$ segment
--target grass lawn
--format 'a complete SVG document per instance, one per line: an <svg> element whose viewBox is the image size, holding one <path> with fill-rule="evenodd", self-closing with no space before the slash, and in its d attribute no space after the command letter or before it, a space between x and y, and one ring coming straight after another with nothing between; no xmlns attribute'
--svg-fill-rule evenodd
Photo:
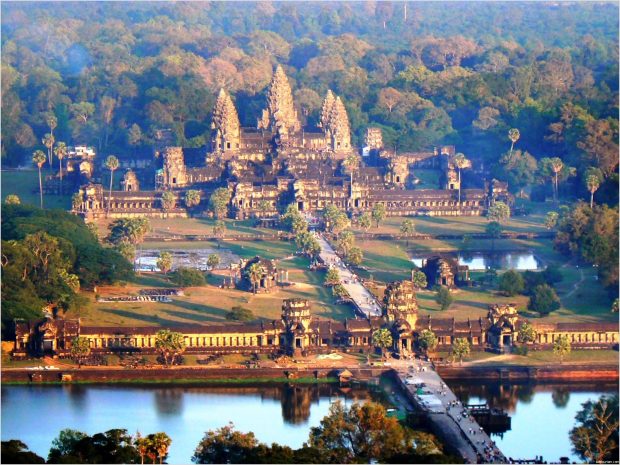
<svg viewBox="0 0 620 465"><path fill-rule="evenodd" d="M436 189L440 188L439 181L440 175L440 171L436 169L413 169L413 176L419 180L419 183L415 185L415 189Z"/></svg>
<svg viewBox="0 0 620 465"><path fill-rule="evenodd" d="M3 170L0 172L2 197L3 201L7 195L13 194L17 194L23 204L30 204L36 206L40 205L38 177L38 170ZM71 208L71 195L60 196L56 195L44 195L43 201L45 208L58 208L67 210ZM42 177L50 173L45 167L42 171Z"/></svg>
<svg viewBox="0 0 620 465"><path fill-rule="evenodd" d="M276 288L272 293L255 295L249 292L233 289L220 289L217 285L224 279L216 274L208 278L209 284L202 287L186 288L184 296L173 297L173 303L153 302L149 303L135 302L117 303L97 302L93 293L83 292L89 302L80 311L80 315L85 325L115 325L124 326L139 325L170 326L195 323L227 323L226 314L233 306L241 306L252 310L256 317L271 320L280 318L283 298L304 298L311 301L313 315L323 318L340 320L354 317L353 308L347 305L337 305L330 289L323 287L323 273L313 272L308 269L308 259L300 257L295 257L288 260L281 260L279 265L289 270L289 279L294 285ZM103 296L136 294L143 287L171 287L164 276L158 273L141 273L134 281L123 286L102 286L98 288L98 293Z"/></svg>
<svg viewBox="0 0 620 465"><path fill-rule="evenodd" d="M464 366L489 365L523 366L534 365L542 365L557 364L560 358L550 350L542 350L540 351L530 351L527 356L523 356L511 354L499 355L486 352L473 352L465 358L463 364ZM573 364L599 364L618 363L618 351L612 350L574 350L564 358L562 363L566 365ZM443 353L444 358L448 356L448 353Z"/></svg>

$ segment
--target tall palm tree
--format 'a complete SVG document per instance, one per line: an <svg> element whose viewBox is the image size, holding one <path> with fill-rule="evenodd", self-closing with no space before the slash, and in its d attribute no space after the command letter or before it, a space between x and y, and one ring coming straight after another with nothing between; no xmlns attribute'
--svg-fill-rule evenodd
<svg viewBox="0 0 620 465"><path fill-rule="evenodd" d="M596 191L600 186L600 181L599 177L593 174L590 175L586 177L586 185L590 193L591 193L590 206L591 210L593 207L593 196Z"/></svg>
<svg viewBox="0 0 620 465"><path fill-rule="evenodd" d="M518 140L520 137L520 133L518 129L514 128L511 128L508 133L508 137L511 141L510 156L511 158L514 145Z"/></svg>
<svg viewBox="0 0 620 465"><path fill-rule="evenodd" d="M32 160L34 164L38 167L39 182L40 194L40 208L43 209L43 201L42 184L41 169L46 161L46 156L44 152L40 150L36 150L33 154Z"/></svg>
<svg viewBox="0 0 620 465"><path fill-rule="evenodd" d="M162 432L158 432L153 435L152 440L152 444L156 451L159 458L159 463L162 464L165 456L167 455L169 447L172 441L170 437L166 433Z"/></svg>
<svg viewBox="0 0 620 465"><path fill-rule="evenodd" d="M254 263L248 268L247 273L249 279L253 286L254 292L256 295L258 284L264 272L263 267L258 263Z"/></svg>
<svg viewBox="0 0 620 465"><path fill-rule="evenodd" d="M353 172L359 165L359 159L355 154L351 154L345 159L344 164L349 172L350 176L351 190L352 193L352 187L353 183L352 180L353 176Z"/></svg>
<svg viewBox="0 0 620 465"><path fill-rule="evenodd" d="M136 435L134 442L137 450L141 458L141 465L144 465L144 458L147 454L148 451L151 446L151 440L147 437L142 437L139 431Z"/></svg>
<svg viewBox="0 0 620 465"><path fill-rule="evenodd" d="M463 153L457 153L454 158L454 163L457 168L458 172L458 183L459 181L458 190L458 205L460 211L461 205L461 170L470 166L470 162Z"/></svg>
<svg viewBox="0 0 620 465"><path fill-rule="evenodd" d="M554 174L555 201L558 202L558 179L559 173L564 169L564 163L559 157L555 157L550 159L550 165L551 169Z"/></svg>
<svg viewBox="0 0 620 465"><path fill-rule="evenodd" d="M67 150L66 143L59 141L54 149L54 153L57 157L59 161L60 188L60 195L62 195L62 181L63 177L62 162L63 158L66 156Z"/></svg>
<svg viewBox="0 0 620 465"><path fill-rule="evenodd" d="M47 133L42 140L42 144L48 149L48 160L50 167L50 171L52 168L52 151L54 144L55 140L54 136L50 133Z"/></svg>
<svg viewBox="0 0 620 465"><path fill-rule="evenodd" d="M119 161L115 155L109 155L105 161L105 165L110 171L110 180L109 195L107 209L106 214L106 218L108 217L111 204L112 196L113 177L113 173L119 166Z"/></svg>

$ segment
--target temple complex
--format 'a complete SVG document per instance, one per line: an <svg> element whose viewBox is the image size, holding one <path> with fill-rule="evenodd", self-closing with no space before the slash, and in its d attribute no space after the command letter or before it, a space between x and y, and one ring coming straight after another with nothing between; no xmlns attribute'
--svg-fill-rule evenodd
<svg viewBox="0 0 620 465"><path fill-rule="evenodd" d="M454 161L455 147L438 147L426 152L398 154L385 148L380 127L367 127L363 149L352 146L351 128L345 104L341 97L328 90L323 101L319 117L314 126L302 126L297 111L288 79L282 67L277 66L266 96L266 106L258 118L256 127L242 127L233 99L224 88L220 90L212 111L209 145L200 149L186 149L165 144L171 141L164 130L156 134L157 145L153 162L155 179L140 179L140 173L129 170L123 177L122 191L112 191L110 217L140 216L155 217L187 216L187 207L180 201L173 211L164 209L159 200L163 191L171 191L181 200L189 188L199 190L202 203L193 209L198 215L207 213L209 195L217 188L226 187L230 193L228 216L239 219L254 218L273 218L287 205L295 203L300 211L316 214L332 203L354 216L370 210L377 204L383 204L389 216L426 215L440 216L461 215L481 215L494 199L511 200L504 183L492 182L478 189L462 189ZM109 193L98 184L90 182L81 186L74 207L74 212L90 220L104 216ZM435 169L441 174L436 189L416 189L416 169ZM154 191L140 191L141 186L154 186Z"/></svg>

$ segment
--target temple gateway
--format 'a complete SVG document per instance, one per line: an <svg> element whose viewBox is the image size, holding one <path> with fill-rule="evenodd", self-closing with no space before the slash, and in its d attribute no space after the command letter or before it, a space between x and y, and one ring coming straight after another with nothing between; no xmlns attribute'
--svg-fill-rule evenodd
<svg viewBox="0 0 620 465"><path fill-rule="evenodd" d="M155 179L139 179L138 172L130 170L124 174L121 191L108 192L102 185L90 182L81 186L74 200L73 211L89 220L104 216L109 203L111 217L145 216L150 217L181 217L189 215L184 194L190 189L199 191L201 199L199 206L191 206L194 214L206 213L209 196L217 188L226 187L230 195L228 215L237 219L274 217L283 206L295 203L300 211L313 213L320 211L328 204L333 204L353 215L372 209L375 204L382 204L390 216L433 215L482 215L490 203L496 199L511 202L506 184L494 180L481 189L460 189L461 183L454 160L455 148L451 146L439 147L423 152L397 154L385 148L380 128L367 128L365 146L361 149L352 146L350 124L345 105L341 97L328 90L323 103L319 119L313 127L302 126L296 111L289 82L282 67L277 66L267 93L267 102L254 127L242 127L233 99L224 89L220 90L212 112L210 141L207 147L200 149L186 149L170 146L156 147L154 161ZM414 173L417 168L437 170L440 174L436 189L415 189L417 179ZM176 198L173 205L162 201L163 192L172 192ZM143 186L154 186L149 190L139 190Z"/></svg>

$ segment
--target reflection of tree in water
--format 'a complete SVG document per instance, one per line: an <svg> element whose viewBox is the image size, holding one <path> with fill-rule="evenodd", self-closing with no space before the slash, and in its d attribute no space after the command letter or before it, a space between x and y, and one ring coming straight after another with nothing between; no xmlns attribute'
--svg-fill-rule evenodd
<svg viewBox="0 0 620 465"><path fill-rule="evenodd" d="M552 400L554 405L558 408L565 408L570 400L570 393L568 389L560 387L553 390L552 395Z"/></svg>
<svg viewBox="0 0 620 465"><path fill-rule="evenodd" d="M167 388L162 389L156 389L154 393L155 406L157 413L165 416L174 415L182 413L183 407L183 401L184 391L178 388Z"/></svg>
<svg viewBox="0 0 620 465"><path fill-rule="evenodd" d="M518 402L529 403L532 401L534 394L534 385L529 383L523 384L503 384L499 382L491 382L484 384L462 384L451 386L451 388L457 397L465 404L470 403L470 398L474 397L478 397L482 399L492 408L496 408L504 410L508 413L513 413Z"/></svg>
<svg viewBox="0 0 620 465"><path fill-rule="evenodd" d="M63 388L67 395L71 405L77 412L82 413L84 412L88 405L87 400L87 387L83 385L77 384L64 384Z"/></svg>

